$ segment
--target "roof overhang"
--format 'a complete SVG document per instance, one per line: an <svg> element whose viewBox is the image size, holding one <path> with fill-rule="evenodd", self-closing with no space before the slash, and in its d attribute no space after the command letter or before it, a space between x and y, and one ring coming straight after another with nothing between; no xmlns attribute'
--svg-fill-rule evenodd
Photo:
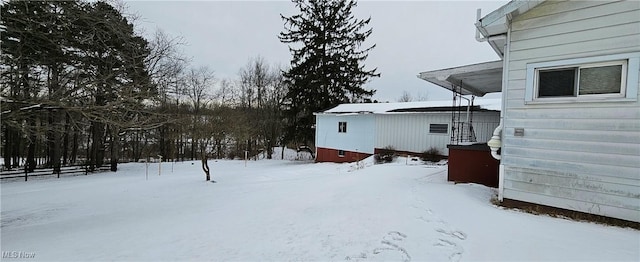
<svg viewBox="0 0 640 262"><path fill-rule="evenodd" d="M418 78L463 95L483 96L488 93L502 92L502 76L503 62L500 60L445 69L419 73Z"/></svg>
<svg viewBox="0 0 640 262"><path fill-rule="evenodd" d="M544 1L541 0L513 0L498 9L495 10L482 18L478 17L478 20L475 25L478 33L483 36L477 35L476 38L479 41L487 41L497 54L502 58L504 54L504 50L507 39L506 36L509 26L510 21L516 17L530 10Z"/></svg>

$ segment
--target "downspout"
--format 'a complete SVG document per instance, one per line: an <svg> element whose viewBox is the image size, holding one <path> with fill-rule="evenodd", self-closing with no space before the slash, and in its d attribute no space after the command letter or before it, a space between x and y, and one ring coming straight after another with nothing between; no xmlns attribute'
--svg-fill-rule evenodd
<svg viewBox="0 0 640 262"><path fill-rule="evenodd" d="M509 69L508 67L510 40L510 19L508 19L507 24L506 42L504 47L504 51L501 58L503 62L502 87L502 95L500 117L500 123L495 129L490 140L487 143L491 150L492 157L498 160L501 160L501 156L498 152L502 145L501 138L504 121L504 114L506 102L506 89L508 82L508 73ZM477 9L476 30L476 40L479 42L490 41L494 36L484 36L488 35L486 31L482 26L481 17L481 9ZM500 38L505 37L504 35L496 36Z"/></svg>
<svg viewBox="0 0 640 262"><path fill-rule="evenodd" d="M481 18L482 18L481 14L481 10L479 7L477 10L476 27L476 37L475 35L476 41L481 42L487 41L488 39L484 37L480 30L481 30L482 26L481 25Z"/></svg>
<svg viewBox="0 0 640 262"><path fill-rule="evenodd" d="M501 160L501 155L497 152L502 146L502 142L504 122L504 118L507 102L507 94L509 74L509 66L510 48L511 32L510 21L508 21L507 36L507 40L505 44L503 62L502 91L502 95L500 117L500 123L493 133L491 140L487 143L491 150L491 154L496 160ZM498 190L498 199L501 203L504 198L504 165L502 161L500 161L499 169Z"/></svg>

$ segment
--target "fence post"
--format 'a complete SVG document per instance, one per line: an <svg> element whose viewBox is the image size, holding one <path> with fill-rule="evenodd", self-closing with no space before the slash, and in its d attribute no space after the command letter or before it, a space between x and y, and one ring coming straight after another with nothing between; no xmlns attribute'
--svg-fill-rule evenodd
<svg viewBox="0 0 640 262"><path fill-rule="evenodd" d="M25 166L25 170L24 168L25 174L25 183L28 179L28 170L26 164Z"/></svg>

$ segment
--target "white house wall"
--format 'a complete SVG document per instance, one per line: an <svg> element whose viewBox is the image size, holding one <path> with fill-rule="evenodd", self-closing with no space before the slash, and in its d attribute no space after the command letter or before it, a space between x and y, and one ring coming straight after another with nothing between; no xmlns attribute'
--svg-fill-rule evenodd
<svg viewBox="0 0 640 262"><path fill-rule="evenodd" d="M316 116L316 147L330 148L333 149L373 154L374 152L375 118L373 114L352 114L346 115L322 114ZM338 122L347 122L347 133L338 133Z"/></svg>
<svg viewBox="0 0 640 262"><path fill-rule="evenodd" d="M433 147L437 148L443 155L448 155L447 145L450 144L451 136L451 120L452 116L451 112L431 112L427 113L412 113L382 114L376 115L376 131L375 148L382 148L390 146L399 151L405 151L419 153L426 151ZM493 111L487 112L474 112L472 118L477 141L481 142L485 142L490 139L492 132L499 123L499 112ZM429 134L429 124L448 124L448 132L445 134ZM463 114L463 119L466 119L466 114Z"/></svg>
<svg viewBox="0 0 640 262"><path fill-rule="evenodd" d="M548 1L513 19L511 31L511 44L508 56L508 85L506 89L505 114L503 136L502 161L504 168L504 198L530 202L635 221L640 221L640 105L639 101L607 102L579 102L536 104L525 104L526 64L558 60L636 52L640 52L640 1L605 2L595 1ZM524 128L524 137L514 137L515 128Z"/></svg>

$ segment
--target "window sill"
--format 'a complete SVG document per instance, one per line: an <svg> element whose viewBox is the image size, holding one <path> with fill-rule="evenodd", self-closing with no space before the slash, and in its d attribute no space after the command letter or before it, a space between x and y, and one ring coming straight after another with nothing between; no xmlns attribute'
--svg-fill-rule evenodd
<svg viewBox="0 0 640 262"><path fill-rule="evenodd" d="M548 104L574 103L604 103L627 102L636 102L638 99L618 97L614 98L607 98L602 97L598 98L553 98L539 99L531 101L525 101L525 105Z"/></svg>

